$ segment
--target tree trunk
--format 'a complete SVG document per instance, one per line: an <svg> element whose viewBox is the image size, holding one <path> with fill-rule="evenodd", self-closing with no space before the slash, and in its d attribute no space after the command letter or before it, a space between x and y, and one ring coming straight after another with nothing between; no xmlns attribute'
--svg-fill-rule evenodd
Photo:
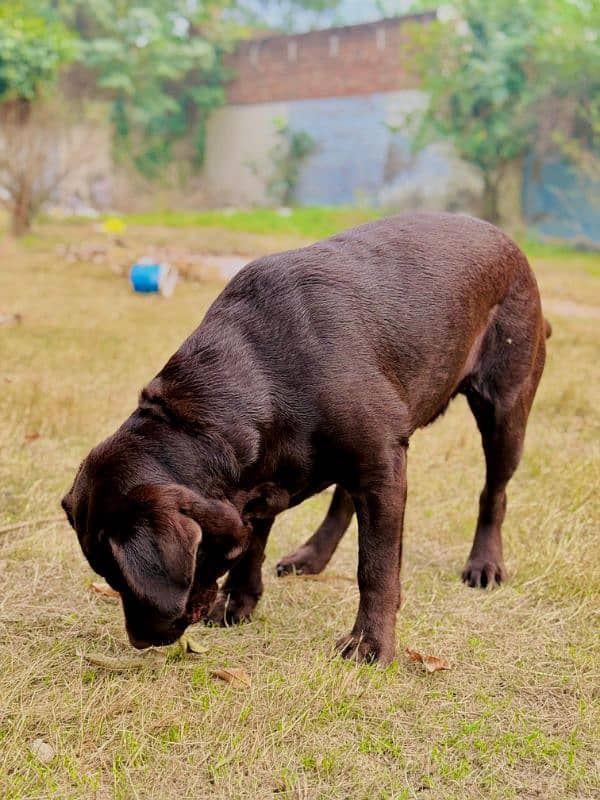
<svg viewBox="0 0 600 800"><path fill-rule="evenodd" d="M18 238L27 233L30 229L32 221L32 207L30 185L29 187L28 182L25 178L19 187L12 206L11 223L11 231L13 236Z"/></svg>
<svg viewBox="0 0 600 800"><path fill-rule="evenodd" d="M0 122L4 124L8 123L12 124L25 125L31 116L32 106L31 100L24 98L16 98L12 100L5 101L0 104Z"/></svg>
<svg viewBox="0 0 600 800"><path fill-rule="evenodd" d="M499 187L500 179L498 175L491 176L485 174L484 179L483 210L483 218L494 224L500 223L499 200Z"/></svg>
<svg viewBox="0 0 600 800"><path fill-rule="evenodd" d="M10 152L7 157L12 160L7 170L11 173L10 190L11 234L16 237L20 237L29 231L33 217L33 198L29 164L24 166L20 157L21 147L26 149L28 138L28 129L32 112L32 102L28 99L20 97L0 104L0 123L3 127L5 137L9 138Z"/></svg>

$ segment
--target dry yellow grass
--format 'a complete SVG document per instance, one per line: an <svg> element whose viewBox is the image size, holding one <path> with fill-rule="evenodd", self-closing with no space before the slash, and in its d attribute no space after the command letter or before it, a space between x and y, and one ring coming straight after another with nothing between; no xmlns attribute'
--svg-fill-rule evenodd
<svg viewBox="0 0 600 800"><path fill-rule="evenodd" d="M267 552L266 591L253 624L230 630L194 628L194 636L209 649L205 656L169 659L165 667L115 673L89 665L82 656L91 650L116 655L128 650L119 606L86 590L93 577L68 526L60 521L37 525L0 535L0 796L4 798L356 798L592 800L600 795L598 734L600 542L598 532L599 425L598 263L590 256L533 259L554 328L547 367L533 411L523 463L511 485L504 538L510 582L495 592L472 591L457 578L471 542L483 467L476 427L463 400L457 400L443 419L411 441L404 569L405 605L398 619L398 661L388 669L354 666L331 657L333 640L351 626L357 602L355 528L345 538L324 580L274 578L275 561L310 533L325 512L328 496L319 496L279 518ZM180 284L172 301L137 296L103 264L63 264L54 245L86 237L87 226L47 226L22 246L5 246L0 263L0 312L22 312L21 326L0 328L0 526L59 515L58 503L82 456L134 407L138 391L203 316L220 283ZM251 253L296 244L291 240L250 237L212 230L185 230L185 239L199 251ZM452 669L430 675L403 655L406 646L450 660ZM252 685L242 690L210 676L222 667L243 668ZM143 240L181 241L182 231L130 231ZM46 763L29 750L36 738L51 746L54 756Z"/></svg>

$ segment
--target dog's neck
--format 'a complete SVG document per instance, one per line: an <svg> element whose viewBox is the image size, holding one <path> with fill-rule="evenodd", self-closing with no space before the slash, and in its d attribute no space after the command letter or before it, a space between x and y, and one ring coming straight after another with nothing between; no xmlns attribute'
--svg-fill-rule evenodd
<svg viewBox="0 0 600 800"><path fill-rule="evenodd" d="M220 498L229 495L238 481L243 467L242 454L238 454L220 431L206 426L193 430L164 417L162 409L155 410L147 406L140 406L125 423L134 437L134 447L147 455L143 461L150 482L160 476L160 480L184 485L208 497ZM131 449L126 457L131 458ZM144 471L143 465L140 472Z"/></svg>
<svg viewBox="0 0 600 800"><path fill-rule="evenodd" d="M287 463L294 454L282 447L281 425L291 429L298 428L293 409L280 406L282 393L273 382L274 378L250 343L237 334L236 348L228 338L226 348L210 326L203 323L192 339L188 340L141 393L136 417L152 449L156 452L156 442L163 442L164 461L176 480L208 496L225 497L238 505L242 494L247 491L254 498L259 487L275 479L282 461Z"/></svg>

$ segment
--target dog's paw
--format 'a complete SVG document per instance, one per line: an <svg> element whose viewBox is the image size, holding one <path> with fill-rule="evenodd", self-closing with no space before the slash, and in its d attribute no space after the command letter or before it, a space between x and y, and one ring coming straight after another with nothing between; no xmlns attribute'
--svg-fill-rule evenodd
<svg viewBox="0 0 600 800"><path fill-rule="evenodd" d="M313 549L306 546L302 546L295 552L281 559L276 566L276 572L278 577L294 574L300 575L305 574L318 574L323 570L327 562Z"/></svg>
<svg viewBox="0 0 600 800"><path fill-rule="evenodd" d="M377 662L383 665L389 664L394 659L394 642L384 643L372 637L365 635L350 634L338 640L336 644L336 650L338 654L347 659L359 662L370 663Z"/></svg>
<svg viewBox="0 0 600 800"><path fill-rule="evenodd" d="M500 559L496 560L492 558L478 557L474 557L468 559L461 576L462 581L470 587L491 588L498 586L507 579L507 572L503 563Z"/></svg>
<svg viewBox="0 0 600 800"><path fill-rule="evenodd" d="M233 593L219 592L216 600L209 613L204 620L206 624L210 624L222 627L245 623L250 621L258 600L254 595L239 593Z"/></svg>

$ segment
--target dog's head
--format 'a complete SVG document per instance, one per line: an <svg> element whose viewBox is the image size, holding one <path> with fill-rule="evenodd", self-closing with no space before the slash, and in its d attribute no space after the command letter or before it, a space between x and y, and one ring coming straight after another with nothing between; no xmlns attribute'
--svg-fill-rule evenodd
<svg viewBox="0 0 600 800"><path fill-rule="evenodd" d="M207 498L185 486L170 482L149 472L150 480L132 485L131 473L140 474L140 470L128 465L125 480L122 465L92 451L79 470L72 488L61 501L70 523L77 533L83 552L93 569L121 594L127 630L131 643L138 648L172 643L181 635L187 626L201 620L208 612L217 594L217 578L224 574L247 547L251 530L228 500Z"/></svg>

